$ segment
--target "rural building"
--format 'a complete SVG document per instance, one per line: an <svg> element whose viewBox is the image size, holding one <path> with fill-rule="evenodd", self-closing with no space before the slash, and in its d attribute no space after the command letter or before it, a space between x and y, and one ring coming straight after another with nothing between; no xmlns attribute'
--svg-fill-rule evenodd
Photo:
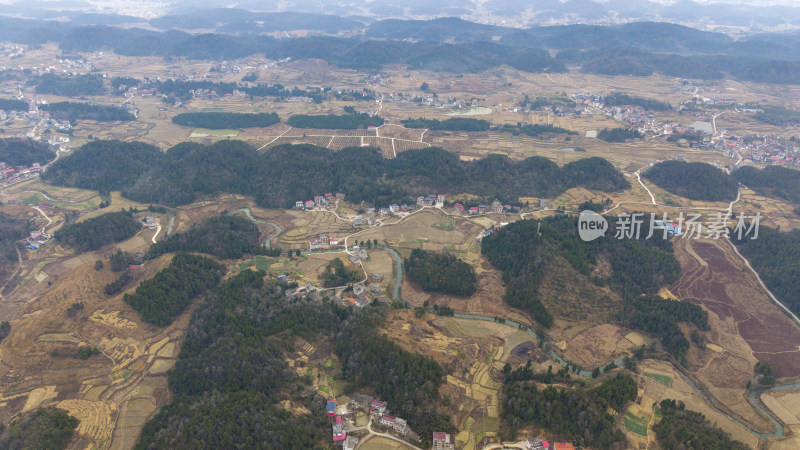
<svg viewBox="0 0 800 450"><path fill-rule="evenodd" d="M335 196L336 199L339 200L344 200L345 196L345 194L343 193L336 193Z"/></svg>
<svg viewBox="0 0 800 450"><path fill-rule="evenodd" d="M377 416L382 416L387 410L387 403L379 400L373 400L370 404L370 413Z"/></svg>
<svg viewBox="0 0 800 450"><path fill-rule="evenodd" d="M395 417L387 415L383 415L379 420L379 423L384 426L393 428L395 423Z"/></svg>
<svg viewBox="0 0 800 450"><path fill-rule="evenodd" d="M479 214L483 214L486 213L487 207L486 205L480 204L482 205L478 205L478 212Z"/></svg>
<svg viewBox="0 0 800 450"><path fill-rule="evenodd" d="M472 206L474 207L470 207L469 213L472 215L477 215L479 211L478 207Z"/></svg>
<svg viewBox="0 0 800 450"><path fill-rule="evenodd" d="M295 204L295 208L298 209L302 209L304 206L304 202L302 201L296 201Z"/></svg>
<svg viewBox="0 0 800 450"><path fill-rule="evenodd" d="M358 444L359 440L357 437L353 436L348 436L343 442L343 450L354 450Z"/></svg>
<svg viewBox="0 0 800 450"><path fill-rule="evenodd" d="M454 443L450 434L443 432L433 432L433 441L432 450L454 450L455 448Z"/></svg>
<svg viewBox="0 0 800 450"><path fill-rule="evenodd" d="M553 450L575 450L575 447L570 443L560 443L556 442L555 444L554 442Z"/></svg>
<svg viewBox="0 0 800 450"><path fill-rule="evenodd" d="M461 212L465 211L464 210L464 208L463 204L459 203L455 203L454 206L455 209Z"/></svg>
<svg viewBox="0 0 800 450"><path fill-rule="evenodd" d="M371 275L370 280L371 282L375 282L377 283L382 282L384 277L383 274L377 273L375 273Z"/></svg>
<svg viewBox="0 0 800 450"><path fill-rule="evenodd" d="M327 412L329 416L334 417L336 414L336 410L337 404L336 400L329 400L326 405L326 412Z"/></svg>
<svg viewBox="0 0 800 450"><path fill-rule="evenodd" d="M347 436L343 426L342 420L341 416L335 416L334 424L332 426L332 436L334 442L341 442L345 440Z"/></svg>
<svg viewBox="0 0 800 450"><path fill-rule="evenodd" d="M406 420L399 417L396 417L394 421L393 427L394 431L402 435L405 435L408 430L408 426Z"/></svg>
<svg viewBox="0 0 800 450"><path fill-rule="evenodd" d="M373 401L373 397L365 394L357 393L352 394L352 401L356 403L360 406L364 408L368 407Z"/></svg>
<svg viewBox="0 0 800 450"><path fill-rule="evenodd" d="M305 208L308 209L313 209L315 205L314 201L313 200L309 200L305 202Z"/></svg>
<svg viewBox="0 0 800 450"><path fill-rule="evenodd" d="M379 211L380 215L384 217L390 216L390 210L387 208L381 208Z"/></svg>
<svg viewBox="0 0 800 450"><path fill-rule="evenodd" d="M437 197L436 202L437 204L442 205L444 204L446 198L444 194L439 194Z"/></svg>
<svg viewBox="0 0 800 450"><path fill-rule="evenodd" d="M322 196L315 196L313 201L315 205L323 205L327 203L324 197Z"/></svg>
<svg viewBox="0 0 800 450"><path fill-rule="evenodd" d="M395 204L391 204L389 207L389 211L394 214L397 214L400 210L400 209L399 205Z"/></svg>

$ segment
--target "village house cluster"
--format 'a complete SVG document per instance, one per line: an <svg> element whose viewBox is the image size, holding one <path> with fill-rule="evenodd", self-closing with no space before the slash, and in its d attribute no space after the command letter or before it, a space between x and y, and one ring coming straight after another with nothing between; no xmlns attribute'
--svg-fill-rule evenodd
<svg viewBox="0 0 800 450"><path fill-rule="evenodd" d="M38 163L33 163L32 167L19 167L15 169L4 162L0 162L0 184L4 186L9 186L29 179L38 176L43 169Z"/></svg>

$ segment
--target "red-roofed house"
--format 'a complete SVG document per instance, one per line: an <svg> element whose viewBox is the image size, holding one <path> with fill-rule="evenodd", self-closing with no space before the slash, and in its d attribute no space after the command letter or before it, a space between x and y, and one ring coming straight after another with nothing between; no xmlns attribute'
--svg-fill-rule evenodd
<svg viewBox="0 0 800 450"><path fill-rule="evenodd" d="M433 436L432 447L433 450L454 450L454 443L450 434L443 432L433 432Z"/></svg>
<svg viewBox="0 0 800 450"><path fill-rule="evenodd" d="M339 442L344 441L347 437L343 427L342 420L341 416L336 416L334 424L332 426L332 434L334 442Z"/></svg>
<svg viewBox="0 0 800 450"><path fill-rule="evenodd" d="M556 442L558 443L554 443L554 450L575 450L573 444L569 443L560 443Z"/></svg>

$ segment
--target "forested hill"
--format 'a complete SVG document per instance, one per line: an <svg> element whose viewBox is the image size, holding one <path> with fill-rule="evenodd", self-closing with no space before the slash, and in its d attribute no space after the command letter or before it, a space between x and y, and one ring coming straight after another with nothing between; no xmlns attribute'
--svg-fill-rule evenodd
<svg viewBox="0 0 800 450"><path fill-rule="evenodd" d="M676 195L694 200L719 201L731 201L736 198L738 190L738 183L734 178L713 166L703 162L665 161L654 166L645 172L643 176L658 186Z"/></svg>
<svg viewBox="0 0 800 450"><path fill-rule="evenodd" d="M80 252L96 250L105 245L120 242L134 236L141 227L140 223L134 218L130 212L123 211L107 213L81 222L63 226L55 232L55 238L63 244L74 247Z"/></svg>
<svg viewBox="0 0 800 450"><path fill-rule="evenodd" d="M502 271L506 289L505 299L509 305L528 311L536 321L549 328L553 322L553 315L545 306L540 290L544 279L558 269L554 259L562 257L578 272L590 278L593 283L599 286L608 286L624 299L629 300L646 293L655 293L663 286L675 282L680 274L680 266L673 255L671 242L657 234L651 239L644 239L649 230L649 220L645 220L640 239L616 239L613 222L605 237L589 242L583 242L578 235L578 224L576 218L567 216L558 216L540 221L522 220L515 222L484 238L481 244L481 251L493 265ZM601 258L610 265L610 273L601 275L594 271Z"/></svg>
<svg viewBox="0 0 800 450"><path fill-rule="evenodd" d="M748 187L762 195L781 198L796 203L800 203L800 171L778 166L768 166L762 170L749 166L745 166L733 172L733 177Z"/></svg>
<svg viewBox="0 0 800 450"><path fill-rule="evenodd" d="M244 217L231 215L226 215L211 218L201 223L193 225L189 230L183 233L174 233L152 245L146 255L147 259L155 258L165 253L182 251L189 252L199 252L211 254L219 258L229 259L240 258L246 253L255 254L264 254L267 250L258 244L259 231L256 225Z"/></svg>
<svg viewBox="0 0 800 450"><path fill-rule="evenodd" d="M163 153L148 144L98 141L87 144L53 165L42 177L47 183L104 191L121 190L126 197L146 203L177 205L190 203L204 196L226 192L254 196L258 205L271 208L292 207L296 201L309 199L324 192L344 192L350 201L381 205L414 201L416 195L435 193L469 193L510 202L522 196L553 197L572 187L581 186L594 190L615 191L630 187L622 174L607 161L596 157L579 160L560 167L544 157L532 157L517 163L502 155L491 155L483 159L469 162L461 161L457 155L438 148L403 151L396 159L386 160L373 148L349 148L336 152L311 145L282 145L261 154L243 141L225 140L209 146L193 143L182 143Z"/></svg>
<svg viewBox="0 0 800 450"><path fill-rule="evenodd" d="M34 163L38 163L44 165L55 158L55 154L46 143L32 139L12 138L0 139L0 162L4 162L12 167L21 166L29 166Z"/></svg>
<svg viewBox="0 0 800 450"><path fill-rule="evenodd" d="M232 129L256 127L266 127L280 122L279 116L275 113L241 113L219 112L194 112L192 113L182 113L177 115L172 118L172 122L179 125L190 127L197 127L211 129Z"/></svg>

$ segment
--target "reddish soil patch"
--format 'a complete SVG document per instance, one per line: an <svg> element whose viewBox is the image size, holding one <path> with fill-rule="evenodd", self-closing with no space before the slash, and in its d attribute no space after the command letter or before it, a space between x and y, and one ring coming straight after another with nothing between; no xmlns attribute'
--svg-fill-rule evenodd
<svg viewBox="0 0 800 450"><path fill-rule="evenodd" d="M673 290L680 297L703 305L722 320L732 319L740 335L752 349L754 355L759 361L768 362L773 366L777 377L787 377L800 375L800 328L780 311L770 300L760 287L751 272L742 270L743 265L738 257L732 250L728 242L696 241L689 243L680 239L675 250L685 256L680 258L684 271Z"/></svg>

